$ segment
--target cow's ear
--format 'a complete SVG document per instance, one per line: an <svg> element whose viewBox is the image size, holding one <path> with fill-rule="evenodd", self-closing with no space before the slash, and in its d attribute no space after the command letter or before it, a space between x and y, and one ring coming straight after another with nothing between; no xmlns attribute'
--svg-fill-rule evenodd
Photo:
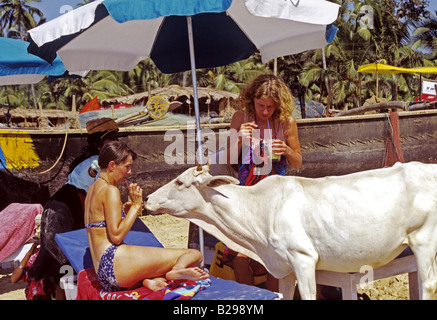
<svg viewBox="0 0 437 320"><path fill-rule="evenodd" d="M235 178L228 176L213 176L208 182L206 185L208 187L212 188L217 187L221 185L228 184L239 184L239 180Z"/></svg>

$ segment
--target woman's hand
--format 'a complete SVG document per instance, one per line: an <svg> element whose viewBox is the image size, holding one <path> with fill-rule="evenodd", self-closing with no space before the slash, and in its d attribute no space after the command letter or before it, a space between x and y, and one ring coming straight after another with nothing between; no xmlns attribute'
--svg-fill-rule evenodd
<svg viewBox="0 0 437 320"><path fill-rule="evenodd" d="M272 152L277 155L280 156L285 154L286 156L288 149L292 149L285 143L287 142L278 139L274 139L272 142Z"/></svg>
<svg viewBox="0 0 437 320"><path fill-rule="evenodd" d="M139 204L141 205L143 200L142 199L142 195L143 191L142 188L135 183L130 183L129 188L129 190L130 198L133 204Z"/></svg>
<svg viewBox="0 0 437 320"><path fill-rule="evenodd" d="M128 187L129 193L129 201L124 204L123 205L123 209L125 213L129 212L131 208L132 209L136 212L137 216L142 214L143 200L143 196L142 198L143 191L141 187L135 183L130 183Z"/></svg>
<svg viewBox="0 0 437 320"><path fill-rule="evenodd" d="M256 125L255 121L250 122L242 123L240 127L240 132L241 136L243 139L246 138L252 139L253 135L253 130L258 128L257 123ZM259 139L259 134L258 137Z"/></svg>

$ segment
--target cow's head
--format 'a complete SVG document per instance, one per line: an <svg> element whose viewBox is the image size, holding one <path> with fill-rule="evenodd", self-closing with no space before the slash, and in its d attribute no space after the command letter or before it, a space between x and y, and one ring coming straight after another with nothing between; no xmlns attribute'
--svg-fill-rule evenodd
<svg viewBox="0 0 437 320"><path fill-rule="evenodd" d="M209 174L211 163L204 166L199 165L195 167L188 169L175 179L163 186L147 197L146 210L150 213L154 214L161 213L166 213L178 216L183 216L187 213L199 210L206 205L205 193L203 191L207 188L216 188L222 185L229 184L239 184L239 180L229 176L213 176Z"/></svg>

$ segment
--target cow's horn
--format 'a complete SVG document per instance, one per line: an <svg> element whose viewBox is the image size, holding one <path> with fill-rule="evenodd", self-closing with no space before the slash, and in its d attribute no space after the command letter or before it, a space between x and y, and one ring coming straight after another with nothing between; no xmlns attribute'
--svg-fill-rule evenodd
<svg viewBox="0 0 437 320"><path fill-rule="evenodd" d="M197 171L202 171L202 166L199 162L197 166Z"/></svg>
<svg viewBox="0 0 437 320"><path fill-rule="evenodd" d="M212 161L210 160L212 159L208 159L207 166L207 171L209 171L211 166Z"/></svg>

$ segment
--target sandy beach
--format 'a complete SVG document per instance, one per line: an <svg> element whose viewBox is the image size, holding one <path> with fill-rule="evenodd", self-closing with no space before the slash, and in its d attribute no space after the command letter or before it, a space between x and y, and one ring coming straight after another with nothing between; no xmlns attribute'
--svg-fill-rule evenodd
<svg viewBox="0 0 437 320"><path fill-rule="evenodd" d="M183 219L177 218L167 215L160 215L154 216L148 215L141 218L158 239L165 247L184 248L188 247L188 238L189 222ZM406 273L398 276L384 279L373 282L366 288L358 288L358 293L364 293L372 300L409 300L408 285L408 277ZM23 281L14 285L10 281L11 270L0 270L0 300L25 300L24 289L26 285Z"/></svg>

